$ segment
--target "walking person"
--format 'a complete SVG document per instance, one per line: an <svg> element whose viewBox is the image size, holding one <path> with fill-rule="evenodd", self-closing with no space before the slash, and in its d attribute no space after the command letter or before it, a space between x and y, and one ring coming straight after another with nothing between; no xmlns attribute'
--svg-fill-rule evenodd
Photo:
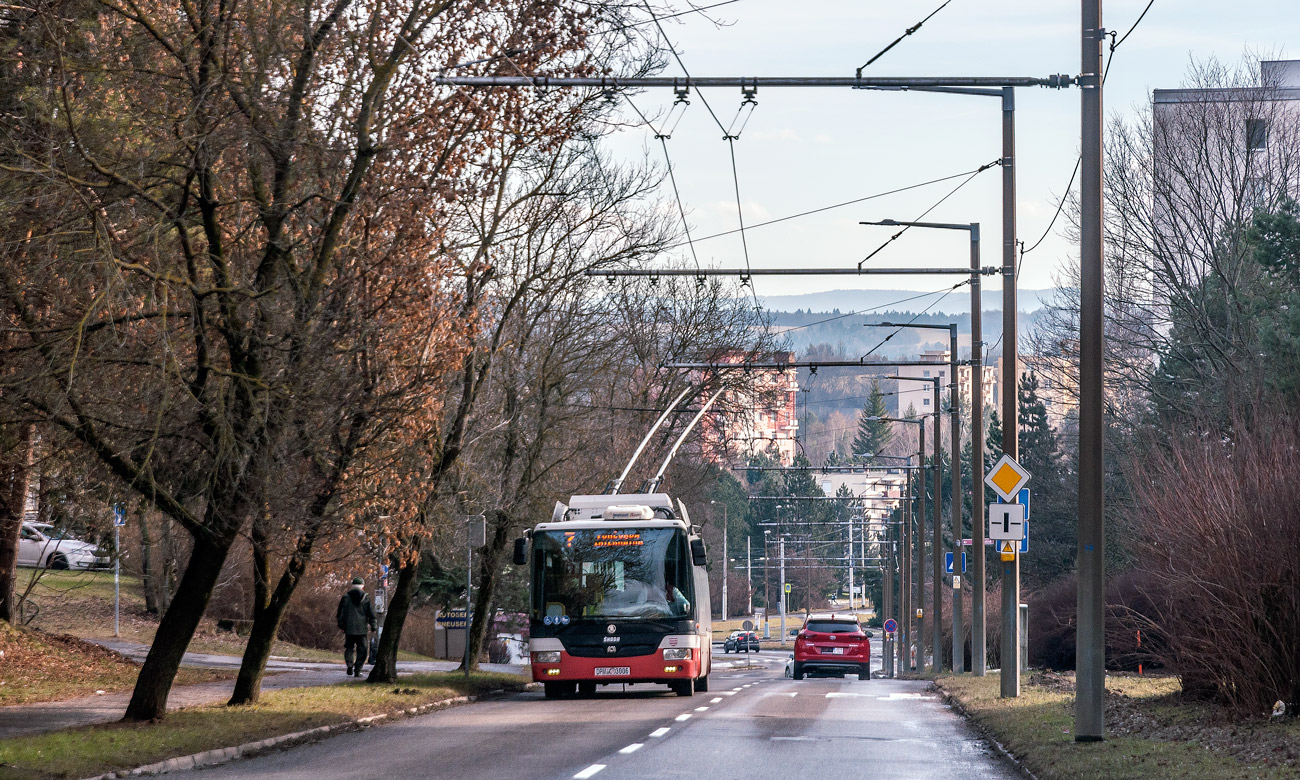
<svg viewBox="0 0 1300 780"><path fill-rule="evenodd" d="M360 577L354 577L350 589L341 597L337 610L337 625L345 634L344 658L349 676L359 676L367 658L367 643L368 633L376 630L376 615L369 597L364 591L364 580Z"/></svg>

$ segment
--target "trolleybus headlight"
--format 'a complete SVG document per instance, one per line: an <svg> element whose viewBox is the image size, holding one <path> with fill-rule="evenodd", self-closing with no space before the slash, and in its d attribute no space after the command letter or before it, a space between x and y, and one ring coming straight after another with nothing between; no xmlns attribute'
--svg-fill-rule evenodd
<svg viewBox="0 0 1300 780"><path fill-rule="evenodd" d="M540 651L533 654L535 663L559 663L561 659L561 651Z"/></svg>
<svg viewBox="0 0 1300 780"><path fill-rule="evenodd" d="M663 651L663 656L665 661L680 660L689 660L691 657L691 648L670 648Z"/></svg>

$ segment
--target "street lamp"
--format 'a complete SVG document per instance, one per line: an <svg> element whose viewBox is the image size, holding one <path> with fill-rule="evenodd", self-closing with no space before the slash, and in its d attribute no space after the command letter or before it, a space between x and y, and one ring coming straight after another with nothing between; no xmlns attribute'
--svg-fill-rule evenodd
<svg viewBox="0 0 1300 780"><path fill-rule="evenodd" d="M985 596L984 504L983 465L984 435L983 427L982 316L981 283L979 272L980 248L980 223L947 223L886 220L865 221L860 224L871 225L898 226L967 231L970 239L971 299L972 435L972 505L975 516L972 517L973 556L972 641L972 672L977 676L985 676L987 649L984 600ZM954 631L954 670L958 671L961 664L958 634ZM954 542L961 538L960 520L958 518ZM953 454L954 463L959 458L958 449L954 445ZM954 618L959 612L954 608Z"/></svg>

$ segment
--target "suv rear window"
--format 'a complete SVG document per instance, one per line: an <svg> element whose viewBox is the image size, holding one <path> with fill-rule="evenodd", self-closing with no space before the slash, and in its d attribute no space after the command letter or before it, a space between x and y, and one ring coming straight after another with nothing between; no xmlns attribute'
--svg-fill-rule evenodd
<svg viewBox="0 0 1300 780"><path fill-rule="evenodd" d="M815 620L807 623L804 629L808 631L822 633L851 633L860 631L859 625L855 622L828 621L820 620Z"/></svg>

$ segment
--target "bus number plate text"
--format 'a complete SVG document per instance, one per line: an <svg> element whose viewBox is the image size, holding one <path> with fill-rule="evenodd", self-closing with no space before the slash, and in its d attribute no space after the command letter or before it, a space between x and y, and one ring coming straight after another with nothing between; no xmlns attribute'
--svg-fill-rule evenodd
<svg viewBox="0 0 1300 780"><path fill-rule="evenodd" d="M623 667L596 667L594 670L594 676L630 676L630 667Z"/></svg>

